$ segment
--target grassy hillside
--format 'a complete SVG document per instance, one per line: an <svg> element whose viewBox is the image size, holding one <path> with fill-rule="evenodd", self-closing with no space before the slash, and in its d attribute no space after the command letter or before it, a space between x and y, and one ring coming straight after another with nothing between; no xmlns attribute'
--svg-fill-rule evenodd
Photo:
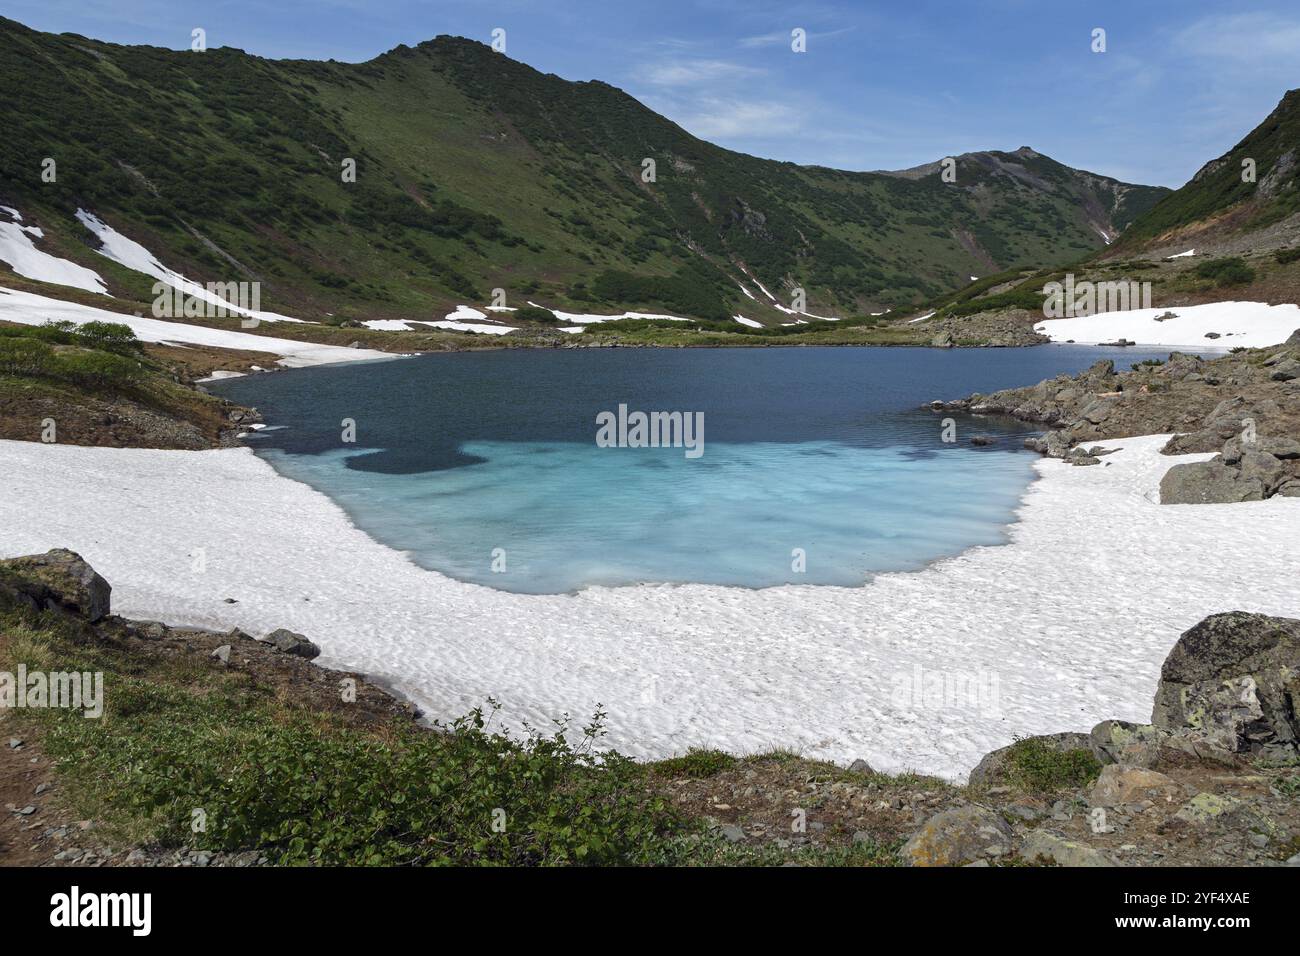
<svg viewBox="0 0 1300 956"><path fill-rule="evenodd" d="M42 34L0 19L0 78L25 95L0 100L0 204L13 205L46 233L40 248L96 269L116 292L144 299L151 281L94 255L89 234L72 216L86 207L157 254L167 265L201 280L261 279L264 307L335 322L353 318L423 318L458 302L486 304L494 288L504 289L509 302L602 312L626 308L682 314L725 324L738 312L774 326L787 316L769 306L758 282L788 305L792 287L805 288L810 313L852 316L915 304L967 284L969 277L1017 266L1053 267L1089 254L1164 193L1069 169L1031 150L959 157L956 183L944 183L937 168L898 174L841 172L758 159L704 143L606 83L574 83L540 73L472 41L447 37L391 51L365 64L265 60L228 48L197 53L112 45L70 35ZM57 182L41 181L44 159L57 162ZM356 160L356 182L342 182L343 160ZM655 182L642 181L645 159L656 161Z"/></svg>
<svg viewBox="0 0 1300 956"><path fill-rule="evenodd" d="M1288 91L1274 111L1229 152L1203 166L1188 184L1161 199L1148 213L1137 220L1112 250L1121 254L1164 243L1204 236L1216 241L1232 235L1251 234L1300 214L1300 90ZM1253 182L1243 173L1246 159L1254 162Z"/></svg>

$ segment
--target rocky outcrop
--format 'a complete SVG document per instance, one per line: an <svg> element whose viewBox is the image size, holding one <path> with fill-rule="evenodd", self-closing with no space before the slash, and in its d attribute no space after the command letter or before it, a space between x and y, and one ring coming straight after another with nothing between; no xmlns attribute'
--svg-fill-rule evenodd
<svg viewBox="0 0 1300 956"><path fill-rule="evenodd" d="M1164 663L1153 709L1152 726L1172 734L1205 738L1214 749L1239 754L1262 754L1273 759L1300 759L1300 621L1239 612L1212 615L1184 633Z"/></svg>
<svg viewBox="0 0 1300 956"><path fill-rule="evenodd" d="M1045 455L1083 464L1095 464L1099 454L1089 443L1113 438L1174 433L1163 450L1167 454L1218 452L1214 461L1174 466L1164 480L1161 499L1164 503L1218 503L1260 500L1277 495L1300 496L1300 379L1292 375L1292 363L1300 363L1300 335L1298 331L1283 346L1242 352L1208 360L1174 351L1163 364L1137 364L1132 371L1117 372L1111 360L1100 361L1076 376L1062 375L1035 385L928 405L935 412L965 412L975 415L1004 415L1050 428L1042 435L1027 439L1026 446Z"/></svg>
<svg viewBox="0 0 1300 956"><path fill-rule="evenodd" d="M1163 476L1160 487L1160 499L1163 504L1219 503L1262 500L1275 495L1300 498L1300 443L1291 438L1253 437L1249 438L1233 437L1225 442L1221 453L1209 461L1176 465Z"/></svg>
<svg viewBox="0 0 1300 956"><path fill-rule="evenodd" d="M0 589L12 598L40 610L59 610L83 616L90 622L98 621L110 613L111 586L79 555L67 549L55 549L40 555L26 556L0 561Z"/></svg>

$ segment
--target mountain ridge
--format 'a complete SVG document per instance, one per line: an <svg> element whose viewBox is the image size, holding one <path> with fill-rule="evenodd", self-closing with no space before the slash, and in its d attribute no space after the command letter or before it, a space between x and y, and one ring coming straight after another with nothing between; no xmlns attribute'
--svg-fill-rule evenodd
<svg viewBox="0 0 1300 956"><path fill-rule="evenodd" d="M638 309L726 323L741 312L769 326L801 314L860 315L905 307L967 283L970 275L1018 265L1056 266L1093 253L1165 192L1072 170L1044 156L958 160L956 189L937 180L803 166L736 153L699 139L604 80L569 81L510 59L473 40L446 36L395 48L363 63L267 59L226 47L195 53L105 43L76 35L46 35L0 19L0 75L29 92L26 104L0 104L0 122L15 134L0 146L0 202L22 209L45 233L47 247L82 265L104 267L71 217L83 207L154 252L167 266L198 279L258 275L274 308L324 320L421 316L458 302L482 303L500 288L510 301L592 313ZM41 162L58 157L58 183L39 182ZM105 278L118 290L131 289L134 279L110 268ZM356 160L356 183L340 181L339 163ZM795 310L794 289L805 289L806 304ZM653 180L643 178L647 159L655 161Z"/></svg>

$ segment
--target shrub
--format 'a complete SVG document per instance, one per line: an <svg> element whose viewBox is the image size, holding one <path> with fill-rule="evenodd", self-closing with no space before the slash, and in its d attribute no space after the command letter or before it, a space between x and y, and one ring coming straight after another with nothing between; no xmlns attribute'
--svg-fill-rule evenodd
<svg viewBox="0 0 1300 956"><path fill-rule="evenodd" d="M1088 749L1057 750L1038 737L1018 738L1012 745L1006 759L1006 775L1009 782L1025 790L1047 793L1063 789L1076 789L1087 785L1100 774L1101 764Z"/></svg>
<svg viewBox="0 0 1300 956"><path fill-rule="evenodd" d="M516 310L513 314L514 319L526 323L550 325L558 324L558 318L551 310L532 306L524 306Z"/></svg>
<svg viewBox="0 0 1300 956"><path fill-rule="evenodd" d="M703 778L712 776L733 766L738 761L735 757L723 751L691 747L685 755L655 762L651 767L656 773L668 776L681 776L693 778Z"/></svg>
<svg viewBox="0 0 1300 956"><path fill-rule="evenodd" d="M123 355L138 352L143 348L131 328L125 324L95 321L83 324L76 329L76 335L86 347Z"/></svg>
<svg viewBox="0 0 1300 956"><path fill-rule="evenodd" d="M1280 250L1275 254L1276 261L1281 264L1288 264L1300 260L1300 247L1290 249Z"/></svg>
<svg viewBox="0 0 1300 956"><path fill-rule="evenodd" d="M47 374L54 361L54 352L50 345L35 338L0 337L0 374L26 376Z"/></svg>
<svg viewBox="0 0 1300 956"><path fill-rule="evenodd" d="M1249 283L1255 279L1256 273L1239 257L1232 257L1213 260L1201 264L1193 271L1197 277L1210 280L1217 286L1237 285Z"/></svg>

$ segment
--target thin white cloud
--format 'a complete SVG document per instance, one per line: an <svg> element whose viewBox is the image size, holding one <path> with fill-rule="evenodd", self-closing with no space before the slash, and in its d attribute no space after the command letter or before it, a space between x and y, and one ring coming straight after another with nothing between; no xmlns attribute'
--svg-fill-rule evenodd
<svg viewBox="0 0 1300 956"><path fill-rule="evenodd" d="M1282 20L1276 14L1243 13L1205 17L1180 31L1174 37L1175 48L1190 55L1208 59L1225 60L1256 66L1263 60L1285 60L1293 67L1300 58L1300 20Z"/></svg>
<svg viewBox="0 0 1300 956"><path fill-rule="evenodd" d="M737 44L743 48L755 48L776 45L785 45L791 43L793 26L791 30L781 31L741 38ZM805 36L809 42L834 37L852 31L853 27L846 27L838 29L820 32L808 31Z"/></svg>
<svg viewBox="0 0 1300 956"><path fill-rule="evenodd" d="M690 59L681 59L652 64L640 71L642 78L655 86L672 87L746 79L760 75L765 71L724 60Z"/></svg>
<svg viewBox="0 0 1300 956"><path fill-rule="evenodd" d="M708 141L741 141L770 136L787 136L798 133L806 121L804 111L774 99L748 99L736 96L720 96L704 95L690 98L688 102L657 104L654 108L664 107L664 112L692 134Z"/></svg>

